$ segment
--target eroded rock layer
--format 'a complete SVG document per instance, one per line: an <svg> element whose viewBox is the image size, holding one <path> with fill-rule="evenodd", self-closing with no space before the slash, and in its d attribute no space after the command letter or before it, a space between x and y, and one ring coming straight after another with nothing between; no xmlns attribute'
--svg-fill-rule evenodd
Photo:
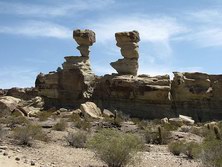
<svg viewBox="0 0 222 167"><path fill-rule="evenodd" d="M153 77L146 75L135 76L131 75L106 75L97 82L93 96L95 101L98 103L103 104L103 107L111 109L113 108L133 116L144 118L161 118L165 116L170 116L175 115L171 111L171 107L170 84L170 79L168 75L162 76L157 76Z"/></svg>
<svg viewBox="0 0 222 167"><path fill-rule="evenodd" d="M172 109L176 111L177 113L192 116L195 120L202 121L210 120L215 119L222 119L222 75L210 75L203 73L182 73L174 72L174 78L172 82L171 90L172 98Z"/></svg>

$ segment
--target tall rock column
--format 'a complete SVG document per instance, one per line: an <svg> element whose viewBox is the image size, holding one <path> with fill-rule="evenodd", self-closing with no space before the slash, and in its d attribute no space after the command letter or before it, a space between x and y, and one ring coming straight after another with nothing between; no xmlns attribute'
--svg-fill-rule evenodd
<svg viewBox="0 0 222 167"><path fill-rule="evenodd" d="M115 34L116 41L117 41L116 45L121 48L121 53L124 58L117 61L110 64L120 75L128 75L126 74L133 75L137 75L138 67L138 60L139 56L138 49L139 48L138 43L140 40L139 33L136 31L131 31L129 32L119 32Z"/></svg>
<svg viewBox="0 0 222 167"><path fill-rule="evenodd" d="M42 74L42 73L37 76L36 83L36 87L39 91L39 95L45 97L46 101L46 105L50 107L53 106L65 107L74 106L86 101L91 98L93 91L93 87L95 80L95 76L91 69L90 64L89 55L90 51L89 48L96 42L95 33L91 30L78 30L73 30L73 37L79 46L77 48L80 52L82 56L66 56L65 61L62 65L62 68L59 67L56 72L51 72L48 74Z"/></svg>

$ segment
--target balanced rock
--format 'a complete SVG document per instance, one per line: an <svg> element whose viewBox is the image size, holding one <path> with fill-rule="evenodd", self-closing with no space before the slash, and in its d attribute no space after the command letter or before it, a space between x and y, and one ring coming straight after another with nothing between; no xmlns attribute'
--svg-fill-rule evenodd
<svg viewBox="0 0 222 167"><path fill-rule="evenodd" d="M92 46L95 41L95 33L90 30L73 30L73 37L80 46L76 47L81 51L81 56L66 56L65 61L62 65L62 67L57 68L57 72L52 72L45 74L40 73L37 77L35 84L40 96L43 96L46 101L45 106L50 107L54 106L59 107L69 106L75 107L91 97L93 92L93 85L95 81L95 76L91 69L90 65L89 56L89 47Z"/></svg>
<svg viewBox="0 0 222 167"><path fill-rule="evenodd" d="M82 56L87 57L88 57L90 52L89 47L90 45L91 47L96 40L95 35L95 33L91 30L82 30L78 29L73 31L73 37L75 40L79 45L77 48L80 52Z"/></svg>
<svg viewBox="0 0 222 167"><path fill-rule="evenodd" d="M137 75L138 67L138 57L139 59L138 47L139 47L137 43L140 41L139 33L136 31L132 31L130 32L119 32L115 34L116 40L117 41L116 45L122 49L120 49L122 56L125 58L123 59L119 59L118 61L114 62L111 63L111 66L121 75L127 74L132 75Z"/></svg>

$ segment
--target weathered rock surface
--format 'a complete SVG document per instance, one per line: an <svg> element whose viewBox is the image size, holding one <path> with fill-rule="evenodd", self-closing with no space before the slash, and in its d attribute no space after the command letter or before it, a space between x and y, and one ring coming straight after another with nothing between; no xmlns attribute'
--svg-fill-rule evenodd
<svg viewBox="0 0 222 167"><path fill-rule="evenodd" d="M128 74L133 75L137 75L138 65L138 61L135 59L119 59L118 61L110 63L110 64L118 73L118 74L122 75L126 75Z"/></svg>
<svg viewBox="0 0 222 167"><path fill-rule="evenodd" d="M97 82L93 96L95 100L102 101L103 107L107 108L112 110L113 107L119 110L129 114L132 116L136 116L144 118L160 118L164 116L171 116L172 114L170 111L171 106L170 99L170 79L168 75L162 76L151 77L147 75L136 76L128 75L106 75Z"/></svg>
<svg viewBox="0 0 222 167"><path fill-rule="evenodd" d="M87 102L85 103L80 105L80 109L82 113L83 113L85 117L100 118L102 117L102 113L100 109L101 108L98 108L96 104L92 102Z"/></svg>
<svg viewBox="0 0 222 167"><path fill-rule="evenodd" d="M91 47L96 40L95 35L95 33L91 30L81 30L77 29L79 30L74 30L73 33L73 37L75 40L79 45L77 48L80 52L83 57L88 57L90 52L89 47L90 45Z"/></svg>
<svg viewBox="0 0 222 167"><path fill-rule="evenodd" d="M89 57L81 52L82 56L69 56L65 57L65 61L62 65L63 68L59 68L56 72L51 72L48 74L44 74L40 73L37 77L35 85L39 92L39 95L45 97L46 103L49 107L56 106L61 106L70 107L77 106L84 102L92 96L93 90L93 85L95 81L95 76L92 71L90 66ZM90 30L75 30L73 33L73 37L80 46L79 48L87 46L88 47L92 45L95 41L95 33Z"/></svg>
<svg viewBox="0 0 222 167"><path fill-rule="evenodd" d="M6 96L11 96L17 98L19 98L25 100L30 100L32 98L36 97L38 93L36 89L34 88L18 88L14 87L14 88L9 89L6 91L5 92Z"/></svg>
<svg viewBox="0 0 222 167"><path fill-rule="evenodd" d="M152 77L147 75L141 75L137 76L139 55L138 50L138 43L140 39L138 31L120 32L115 34L116 44L120 49L123 58L110 64L119 74L107 75L99 78L94 75L91 69L89 59L89 48L95 41L95 33L90 30L74 30L73 37L79 45L76 49L80 50L81 56L69 56L65 57L66 61L62 64L62 68L58 68L57 72L52 72L45 74L40 73L37 77L36 82L36 87L39 91L39 95L44 97L46 106L53 107L74 107L79 108L81 104L90 101L94 101L97 105L103 109L122 111L130 115L145 118L177 118L181 115L186 115L193 118L196 121L203 121L215 119L222 119L222 75L210 75L203 73L184 73L174 72L174 77L171 82L168 75L162 76L156 76ZM190 124L194 120L189 120Z"/></svg>
<svg viewBox="0 0 222 167"><path fill-rule="evenodd" d="M222 92L222 75L210 75L203 73L182 73L174 72L174 78L172 82L171 88L172 100L172 108L175 112L179 114L191 116L195 120L199 121L203 121L215 119L222 119Z"/></svg>
<svg viewBox="0 0 222 167"><path fill-rule="evenodd" d="M9 96L4 96L0 97L0 112L7 114L11 114L18 106L21 101L21 99L16 98Z"/></svg>
<svg viewBox="0 0 222 167"><path fill-rule="evenodd" d="M138 67L138 57L139 59L138 47L139 47L137 43L140 41L139 33L136 31L133 31L129 32L120 32L115 34L116 39L117 43L116 45L121 48L121 53L124 58L125 59L120 59L117 61L110 64L118 73L119 74L123 75L126 74L133 75L137 75Z"/></svg>

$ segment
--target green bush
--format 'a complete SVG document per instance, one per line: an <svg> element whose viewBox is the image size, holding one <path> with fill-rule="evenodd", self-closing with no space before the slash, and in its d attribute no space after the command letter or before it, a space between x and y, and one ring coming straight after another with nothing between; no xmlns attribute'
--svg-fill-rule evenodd
<svg viewBox="0 0 222 167"><path fill-rule="evenodd" d="M18 144L23 145L31 146L32 145L32 141L35 139L37 140L48 141L48 139L49 139L47 135L43 132L41 127L37 125L33 125L29 124L29 125L22 127L18 127L14 129L14 138L17 140Z"/></svg>
<svg viewBox="0 0 222 167"><path fill-rule="evenodd" d="M14 116L10 116L2 120L2 123L7 124L7 126L11 128L15 128L17 124L18 125L25 125L29 124L29 121L25 118L27 117L21 116L17 116L19 117Z"/></svg>
<svg viewBox="0 0 222 167"><path fill-rule="evenodd" d="M4 130L3 129L2 125L0 123L0 140L3 139Z"/></svg>
<svg viewBox="0 0 222 167"><path fill-rule="evenodd" d="M57 131L65 131L67 127L68 126L66 121L64 119L60 119L60 121L53 126L53 129Z"/></svg>
<svg viewBox="0 0 222 167"><path fill-rule="evenodd" d="M182 153L184 152L184 142L180 141L176 141L178 142L173 142L168 145L168 148L170 152L177 156L178 156Z"/></svg>
<svg viewBox="0 0 222 167"><path fill-rule="evenodd" d="M44 121L48 120L48 119L52 114L52 112L43 111L41 112L37 115L39 119L39 121Z"/></svg>
<svg viewBox="0 0 222 167"><path fill-rule="evenodd" d="M103 129L96 134L87 142L87 146L95 152L96 156L97 156L110 167L122 167L129 163L132 159L132 158L135 153L143 148L144 144L140 138L138 136L121 132L115 130L107 129Z"/></svg>
<svg viewBox="0 0 222 167"><path fill-rule="evenodd" d="M146 143L151 144L167 144L169 142L169 138L171 134L171 132L162 127L158 126L158 127L153 126L149 126L148 128L147 126L144 132L144 135Z"/></svg>
<svg viewBox="0 0 222 167"><path fill-rule="evenodd" d="M68 134L65 138L68 144L73 147L78 148L84 148L86 143L87 137L87 136L86 132L78 132L74 133L68 133Z"/></svg>
<svg viewBox="0 0 222 167"><path fill-rule="evenodd" d="M186 156L187 154L187 157L191 159L198 158L199 158L199 156L201 152L201 148L200 144L199 144L195 142L187 142L189 143L185 143L184 146L183 152Z"/></svg>
<svg viewBox="0 0 222 167"><path fill-rule="evenodd" d="M90 131L91 125L91 123L85 120L79 120L75 122L74 121L74 126L79 129L87 131Z"/></svg>
<svg viewBox="0 0 222 167"><path fill-rule="evenodd" d="M202 145L202 150L201 159L203 163L204 166L209 167L222 167L222 142L221 140L217 140L216 139L212 140L205 140Z"/></svg>

